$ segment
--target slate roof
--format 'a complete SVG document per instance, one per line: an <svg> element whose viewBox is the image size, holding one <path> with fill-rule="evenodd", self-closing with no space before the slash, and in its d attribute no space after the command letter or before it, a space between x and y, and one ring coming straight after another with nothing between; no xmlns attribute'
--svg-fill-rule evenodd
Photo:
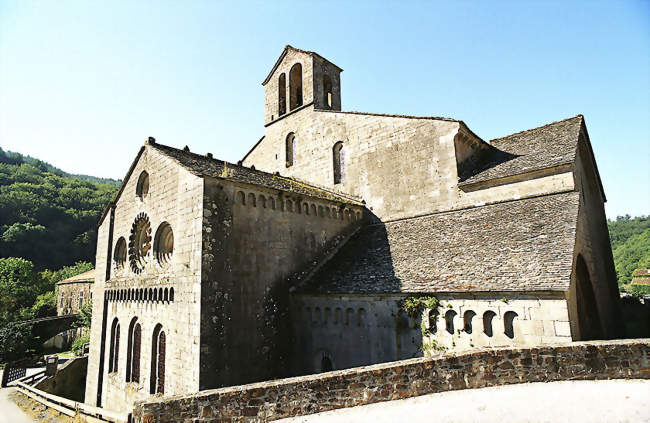
<svg viewBox="0 0 650 423"><path fill-rule="evenodd" d="M173 159L192 173L198 176L205 176L242 183L256 185L268 188L317 198L351 204L362 205L360 200L352 196L338 193L297 180L233 164L202 155L152 142L149 146Z"/></svg>
<svg viewBox="0 0 650 423"><path fill-rule="evenodd" d="M63 284L79 282L90 282L94 283L95 275L95 269L93 269L71 277L61 281L56 284Z"/></svg>
<svg viewBox="0 0 650 423"><path fill-rule="evenodd" d="M520 132L490 141L491 146L495 147L491 155L487 156L483 165L472 170L469 174L461 175L460 187L493 179L506 177L574 162L576 154L579 136L583 119L582 114L577 116L532 129Z"/></svg>
<svg viewBox="0 0 650 423"><path fill-rule="evenodd" d="M333 258L295 289L296 293L335 294L426 293L468 291L480 292L493 291L564 291L569 289L579 203L579 192L564 193L485 206L368 226L360 230Z"/></svg>

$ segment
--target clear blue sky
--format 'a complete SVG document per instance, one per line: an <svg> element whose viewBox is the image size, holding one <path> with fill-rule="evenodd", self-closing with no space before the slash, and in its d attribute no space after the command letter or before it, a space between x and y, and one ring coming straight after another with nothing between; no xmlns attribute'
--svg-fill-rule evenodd
<svg viewBox="0 0 650 423"><path fill-rule="evenodd" d="M238 161L263 133L263 90L260 84L286 44L315 51L342 67L342 101L344 110L453 117L464 120L473 131L486 140L584 113L609 202L607 208L608 216L650 214L650 1L524 2L477 2L461 1L429 2L319 2L113 1L0 1L0 147L40 158L68 171L121 179L146 136L155 136L159 142L207 153L229 161Z"/></svg>

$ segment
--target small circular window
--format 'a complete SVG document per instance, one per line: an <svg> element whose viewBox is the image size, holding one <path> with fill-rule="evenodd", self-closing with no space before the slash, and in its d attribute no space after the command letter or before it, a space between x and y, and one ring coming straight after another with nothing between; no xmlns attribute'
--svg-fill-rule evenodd
<svg viewBox="0 0 650 423"><path fill-rule="evenodd" d="M143 171L139 176L136 188L136 194L140 199L144 199L148 196L149 188L149 177L147 172Z"/></svg>
<svg viewBox="0 0 650 423"><path fill-rule="evenodd" d="M140 273L144 268L149 256L149 252L151 248L151 230L149 218L145 213L140 213L136 218L132 225L131 232L129 239L129 260L131 269L136 273Z"/></svg>
<svg viewBox="0 0 650 423"><path fill-rule="evenodd" d="M165 264L170 262L172 256L174 245L174 238L171 226L167 222L163 222L158 228L155 235L154 244L155 257L160 264Z"/></svg>
<svg viewBox="0 0 650 423"><path fill-rule="evenodd" d="M119 269L123 269L126 261L126 242L124 237L120 237L116 244L114 255L114 260L116 268Z"/></svg>

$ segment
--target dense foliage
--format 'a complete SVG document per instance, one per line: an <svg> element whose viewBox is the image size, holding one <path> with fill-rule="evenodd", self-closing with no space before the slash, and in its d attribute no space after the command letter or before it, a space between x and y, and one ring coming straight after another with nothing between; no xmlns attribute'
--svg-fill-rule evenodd
<svg viewBox="0 0 650 423"><path fill-rule="evenodd" d="M0 258L0 327L10 322L56 315L56 297L55 288L58 281L92 269L92 264L88 262L79 262L74 265L66 267L57 271L36 271L33 263L25 259L9 257L11 258Z"/></svg>
<svg viewBox="0 0 650 423"><path fill-rule="evenodd" d="M96 225L104 208L112 198L117 190L118 181L68 174L42 161L0 149L0 257L21 257L33 262L37 270L48 269L57 269L78 261L94 261L96 246Z"/></svg>
<svg viewBox="0 0 650 423"><path fill-rule="evenodd" d="M650 268L650 217L643 216L632 218L629 215L625 216L620 216L614 221L608 221L612 249L619 285L625 285L630 283L634 270L642 268Z"/></svg>

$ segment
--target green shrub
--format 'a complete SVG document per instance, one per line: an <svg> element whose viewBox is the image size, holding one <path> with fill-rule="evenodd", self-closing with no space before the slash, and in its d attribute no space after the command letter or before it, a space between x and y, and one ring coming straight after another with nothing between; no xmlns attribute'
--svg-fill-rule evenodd
<svg viewBox="0 0 650 423"><path fill-rule="evenodd" d="M72 345L72 352L77 356L78 356L82 355L83 351L83 345L90 342L90 335L87 333L80 337L75 340Z"/></svg>
<svg viewBox="0 0 650 423"><path fill-rule="evenodd" d="M37 349L40 343L39 339L32 334L33 323L17 322L12 322L0 327L0 362L7 362L16 360L25 356Z"/></svg>

